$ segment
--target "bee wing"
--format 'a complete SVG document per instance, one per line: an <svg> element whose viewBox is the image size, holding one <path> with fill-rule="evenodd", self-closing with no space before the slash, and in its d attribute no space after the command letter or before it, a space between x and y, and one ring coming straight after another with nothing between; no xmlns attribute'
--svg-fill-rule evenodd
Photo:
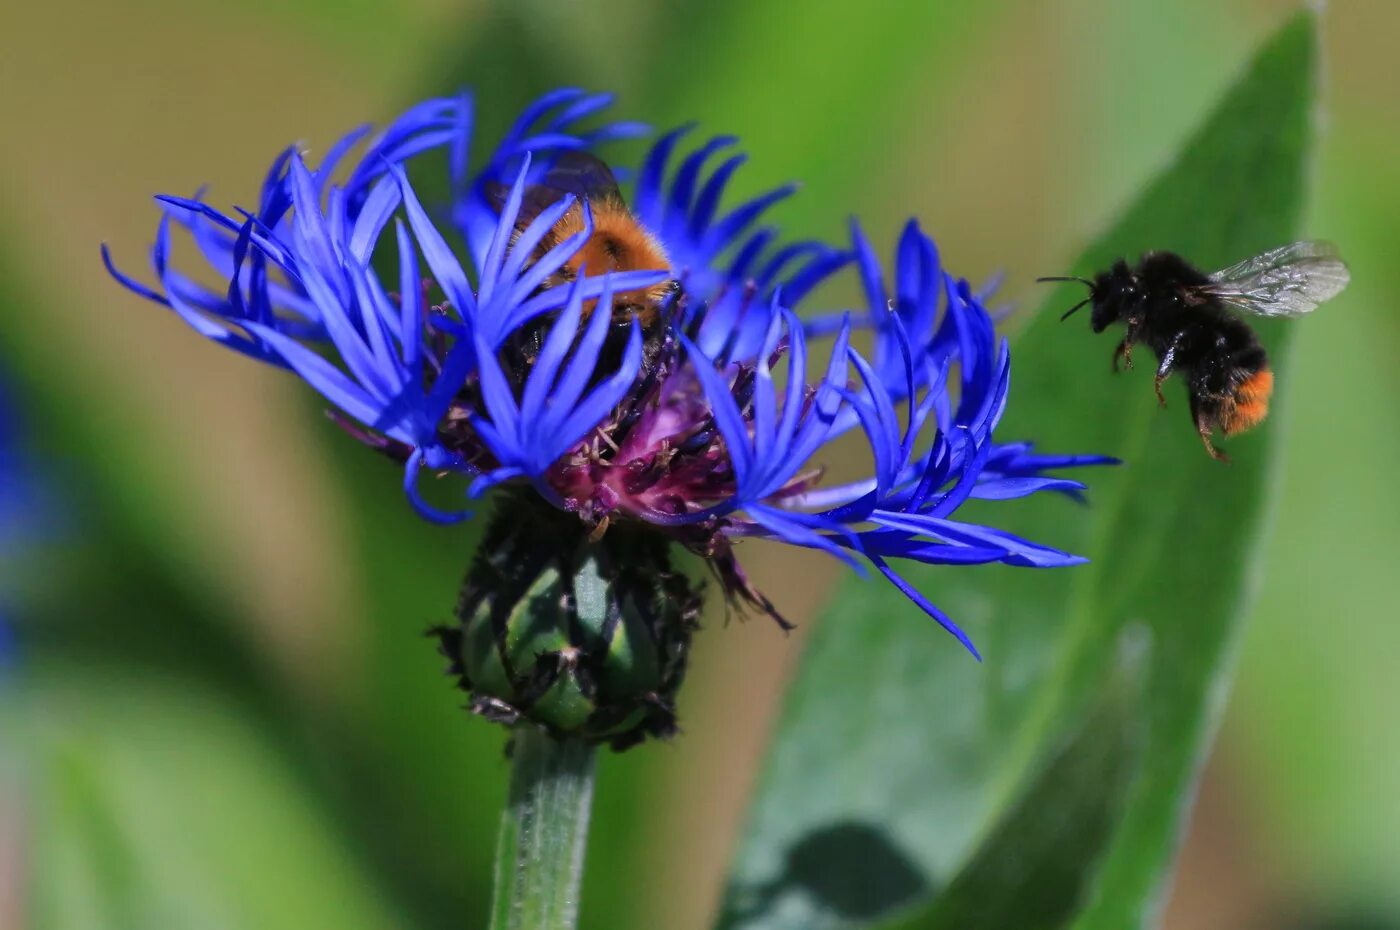
<svg viewBox="0 0 1400 930"><path fill-rule="evenodd" d="M524 188L519 212L516 221L516 226L522 229L547 208L562 199L568 193L546 185L534 184ZM503 212L511 191L509 186L489 181L483 184L482 192L488 202L497 213Z"/></svg>
<svg viewBox="0 0 1400 930"><path fill-rule="evenodd" d="M527 185L524 190L517 225L523 228L543 211L568 195L595 202L610 201L622 203L617 181L610 168L595 156L578 150L567 150L557 154L553 163L538 183ZM494 209L502 211L510 193L510 186L487 181L483 186L483 194Z"/></svg>
<svg viewBox="0 0 1400 930"><path fill-rule="evenodd" d="M607 200L621 201L618 182L608 165L592 154L579 150L566 150L558 154L543 179L542 184L557 191L596 201Z"/></svg>
<svg viewBox="0 0 1400 930"><path fill-rule="evenodd" d="M1320 304L1341 292L1349 282L1349 271L1331 243L1316 241L1300 241L1270 250L1214 273L1200 290L1242 311L1267 317L1296 317L1311 312Z"/></svg>

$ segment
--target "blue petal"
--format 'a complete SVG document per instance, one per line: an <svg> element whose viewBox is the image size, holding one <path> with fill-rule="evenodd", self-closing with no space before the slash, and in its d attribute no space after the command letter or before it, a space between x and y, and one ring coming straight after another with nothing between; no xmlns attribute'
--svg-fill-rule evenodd
<svg viewBox="0 0 1400 930"><path fill-rule="evenodd" d="M426 260L438 283L463 319L469 321L474 319L476 302L465 273L445 241L430 220L417 198L403 170L396 165L391 165L390 170L399 184L410 225Z"/></svg>
<svg viewBox="0 0 1400 930"><path fill-rule="evenodd" d="M686 336L680 336L681 341L707 398L715 421L725 441L732 465L739 483L743 484L752 467L752 452L750 448L747 426L733 397L729 383L716 369L711 361Z"/></svg>
<svg viewBox="0 0 1400 930"><path fill-rule="evenodd" d="M421 449L415 448L404 466L403 489L411 504L420 515L431 522L447 525L454 524L470 518L473 514L469 511L450 513L439 510L428 504L421 496L417 487L417 477L423 454Z"/></svg>
<svg viewBox="0 0 1400 930"><path fill-rule="evenodd" d="M574 340L582 317L582 291L580 277L570 286L568 302L551 328L531 371L522 399L522 418L527 422L533 422L544 416L547 401L553 389L558 371Z"/></svg>
<svg viewBox="0 0 1400 930"><path fill-rule="evenodd" d="M396 241L398 249L400 268L400 334L403 363L412 377L421 369L423 317L421 283L418 269L416 249L410 239L402 221L396 221Z"/></svg>
<svg viewBox="0 0 1400 930"><path fill-rule="evenodd" d="M582 339L555 387L553 394L555 405L553 414L545 419L551 429L560 425L566 411L578 403L596 368L599 355L612 325L611 317L606 308L611 305L611 298L613 293L612 276L605 276L601 279L602 291L599 298L606 297L608 301L598 300L602 306L596 308L590 317ZM579 284L570 289L569 298L571 302L585 293L584 279L580 277Z"/></svg>
<svg viewBox="0 0 1400 930"><path fill-rule="evenodd" d="M882 559L871 555L870 559L880 572L889 580L908 598L949 632L980 662L982 657L969 638L958 625L907 582Z"/></svg>

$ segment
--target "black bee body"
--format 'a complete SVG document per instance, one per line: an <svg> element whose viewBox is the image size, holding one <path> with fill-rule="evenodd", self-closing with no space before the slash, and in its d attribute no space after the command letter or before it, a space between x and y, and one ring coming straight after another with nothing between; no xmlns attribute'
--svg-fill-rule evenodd
<svg viewBox="0 0 1400 930"><path fill-rule="evenodd" d="M1163 251L1146 252L1135 267L1121 259L1092 279L1074 276L1043 278L1039 281L1076 281L1089 287L1089 295L1062 315L1062 321L1087 304L1092 304L1091 327L1096 334L1114 323L1124 323L1127 329L1112 358L1115 373L1121 357L1131 367L1133 345L1145 342L1159 359L1154 387L1160 404L1166 406L1160 384L1176 370L1185 374L1192 420L1208 453L1219 460L1227 457L1211 444L1215 428L1228 436L1249 429L1265 418L1274 381L1266 351L1240 313L1273 318L1292 318L1304 315L1342 291L1349 281L1349 271L1330 242L1299 241L1269 250L1208 275L1175 253Z"/></svg>
<svg viewBox="0 0 1400 930"><path fill-rule="evenodd" d="M1119 321L1128 327L1114 358L1115 368L1119 357L1131 358L1131 348L1141 341L1154 351L1165 375L1179 369L1200 393L1217 396L1229 393L1238 383L1240 369L1251 373L1267 367L1267 355L1250 326L1202 290L1211 280L1179 256L1169 252L1149 252L1134 269L1121 260L1093 280L1091 328L1096 333Z"/></svg>
<svg viewBox="0 0 1400 930"><path fill-rule="evenodd" d="M1251 426L1265 413L1268 393L1262 380L1268 373L1268 356L1251 327L1208 292L1212 279L1175 253L1161 251L1146 253L1135 268L1122 259L1093 279L1091 294L1091 327L1096 334L1114 323L1124 323L1127 330L1114 355L1113 368L1117 372L1120 357L1131 367L1133 346L1146 343L1159 361L1154 387L1160 403L1165 406L1160 384L1173 372L1181 372L1186 378L1192 418L1208 451L1215 457L1223 457L1210 442L1210 432L1218 426L1228 435ZM1242 395L1243 386L1253 384L1248 397Z"/></svg>

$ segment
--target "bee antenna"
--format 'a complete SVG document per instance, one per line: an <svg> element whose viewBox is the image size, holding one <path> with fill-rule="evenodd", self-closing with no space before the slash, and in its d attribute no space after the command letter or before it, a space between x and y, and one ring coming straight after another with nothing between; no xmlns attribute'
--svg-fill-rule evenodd
<svg viewBox="0 0 1400 930"><path fill-rule="evenodd" d="M1037 283L1050 282L1069 282L1076 281L1082 283L1091 288L1095 286L1093 281L1082 277L1074 276L1049 276L1047 277L1039 277L1035 279Z"/></svg>
<svg viewBox="0 0 1400 930"><path fill-rule="evenodd" d="M1060 318L1062 322L1066 320L1078 310L1090 302L1092 298L1085 298L1065 312Z"/></svg>

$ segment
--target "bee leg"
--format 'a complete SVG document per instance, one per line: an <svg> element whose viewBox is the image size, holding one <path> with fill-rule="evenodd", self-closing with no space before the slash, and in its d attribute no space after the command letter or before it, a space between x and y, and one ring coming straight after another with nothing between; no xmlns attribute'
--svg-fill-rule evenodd
<svg viewBox="0 0 1400 930"><path fill-rule="evenodd" d="M1230 463L1230 456L1223 451L1216 448L1213 444L1210 437L1210 430L1209 426L1199 427L1202 441L1205 449L1211 457L1218 461L1226 463Z"/></svg>
<svg viewBox="0 0 1400 930"><path fill-rule="evenodd" d="M1112 363L1112 369L1115 374L1119 371L1119 359L1122 358L1124 362L1124 366L1126 370L1131 370L1133 366L1132 359L1132 348L1134 344L1130 336L1125 336L1123 340L1119 343L1115 350Z"/></svg>
<svg viewBox="0 0 1400 930"><path fill-rule="evenodd" d="M1216 461L1229 462L1230 458L1227 454L1213 445L1211 437L1214 425L1214 416L1211 409L1203 406L1194 393L1191 398L1191 411L1193 420L1204 447L1208 454Z"/></svg>
<svg viewBox="0 0 1400 930"><path fill-rule="evenodd" d="M1175 354L1176 345L1174 342L1164 353L1159 364L1154 381L1154 388L1160 407L1165 408L1167 404L1161 388L1162 383L1172 372Z"/></svg>

